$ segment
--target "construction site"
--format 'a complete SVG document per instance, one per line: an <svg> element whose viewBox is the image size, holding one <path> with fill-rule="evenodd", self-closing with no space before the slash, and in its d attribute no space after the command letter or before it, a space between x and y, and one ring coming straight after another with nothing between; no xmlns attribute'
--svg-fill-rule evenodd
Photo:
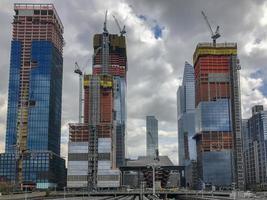
<svg viewBox="0 0 267 200"><path fill-rule="evenodd" d="M199 43L196 48L193 56L195 80L195 88L196 126L196 134L195 136L197 148L197 158L198 172L199 176L203 182L219 186L231 186L233 181L239 189L244 190L244 166L242 152L241 121L241 107L239 79L239 73L240 67L237 55L237 43L216 43L216 39L220 38L219 25L214 33L204 12L202 13L211 32L212 43Z"/></svg>
<svg viewBox="0 0 267 200"><path fill-rule="evenodd" d="M125 27L121 28L117 19L113 16L120 32L119 34L109 34L107 27L107 14L106 12L103 33L94 35L93 42L94 54L92 57L92 74L85 74L76 62L75 72L79 75L80 79L79 112L79 123L75 123L69 124L69 131L68 170L67 187L74 188L88 187L88 190L99 188L115 188L120 186L120 172L118 167L124 164L125 156L125 146L126 102L125 96L126 92L126 83L127 61L125 35Z"/></svg>

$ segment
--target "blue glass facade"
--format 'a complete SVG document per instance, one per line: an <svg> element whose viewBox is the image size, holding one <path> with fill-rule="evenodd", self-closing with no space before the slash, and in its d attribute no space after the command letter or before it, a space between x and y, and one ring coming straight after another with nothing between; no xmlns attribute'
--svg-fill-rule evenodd
<svg viewBox="0 0 267 200"><path fill-rule="evenodd" d="M24 155L23 160L23 171L24 181L28 182L32 182L36 183L36 188L43 189L56 186L60 187L64 186L66 181L65 179L66 175L65 162L62 158L51 152L47 152L43 151L44 152L32 152ZM4 154L0 154L0 177L4 177L10 182L15 184L17 179L16 169L17 169L17 161L18 156L14 153L6 153Z"/></svg>
<svg viewBox="0 0 267 200"><path fill-rule="evenodd" d="M196 112L196 133L203 133L203 138L208 137L216 138L222 134L232 132L231 125L230 101L229 99L218 99L215 101L203 101L199 103ZM232 154L232 150L228 149L224 149L224 146L220 144L215 139L214 142L209 143L210 147L215 148L211 151L203 151L199 153L198 163L202 170L200 172L202 179L205 183L209 183L213 185L220 186L230 186L232 182L232 160L233 162Z"/></svg>
<svg viewBox="0 0 267 200"><path fill-rule="evenodd" d="M247 187L251 189L264 186L263 188L266 189L267 179L267 111L264 111L262 105L260 110L253 110L259 106L259 105L252 107L252 116L247 120L243 120L243 130L242 128L244 139L243 143L244 145L244 158L246 166L246 179Z"/></svg>
<svg viewBox="0 0 267 200"><path fill-rule="evenodd" d="M193 66L186 62L185 62L182 85L178 88L177 93L177 108L178 130L178 161L179 165L185 165L189 164L190 160L197 160L196 149L196 142L193 138L195 134L195 89L194 70Z"/></svg>
<svg viewBox="0 0 267 200"><path fill-rule="evenodd" d="M205 183L209 183L216 186L220 186L222 185L226 186L230 186L232 182L232 163L231 150L223 150L225 151L215 152L217 151L209 152L203 152L202 155L203 176L203 180Z"/></svg>
<svg viewBox="0 0 267 200"><path fill-rule="evenodd" d="M52 151L60 156L60 147L61 113L62 78L62 66L63 64L62 57L52 43L48 41L32 41L32 58L38 65L31 70L30 81L30 102L34 103L30 108L29 114L28 129L28 148L31 150L48 150Z"/></svg>
<svg viewBox="0 0 267 200"><path fill-rule="evenodd" d="M8 104L7 117L6 140L5 151L8 152L12 151L13 149L14 144L16 144L16 135L17 123L16 118L17 120L18 106L19 96L20 76L21 54L21 42L19 41L12 41L11 44L11 53L9 78L8 99Z"/></svg>
<svg viewBox="0 0 267 200"><path fill-rule="evenodd" d="M201 133L199 132L212 131L223 131L227 132L231 131L231 125L230 121L231 117L229 110L230 110L230 103L229 99L219 99L215 101L204 101L199 103L197 108L196 111L196 132Z"/></svg>
<svg viewBox="0 0 267 200"><path fill-rule="evenodd" d="M36 183L37 188L47 188L56 186L61 187L65 186L66 180L65 161L60 156L61 117L62 80L63 59L61 53L55 48L53 43L49 41L32 41L31 48L31 59L35 64L31 69L29 80L29 103L28 126L27 148L30 153L23 158L23 181L30 181ZM19 155L16 156L15 146L17 138L17 127L19 94L20 82L21 56L21 41L12 41L11 46L11 53L10 76L9 87L8 108L7 121L6 144L6 153L0 155L0 176L7 180L15 183L17 180L17 174L16 172Z"/></svg>
<svg viewBox="0 0 267 200"><path fill-rule="evenodd" d="M124 159L125 161L125 138L126 118L126 81L125 77L115 76L114 77L114 82L116 85L116 90L114 94L114 109L116 112L116 117L115 115L116 123L116 162L118 167L123 165L125 164Z"/></svg>
<svg viewBox="0 0 267 200"><path fill-rule="evenodd" d="M28 120L28 131L27 146L29 150L47 151L48 150L52 151L60 156L60 142L61 120L61 109L62 87L62 72L63 60L61 55L51 42L47 41L32 41L32 53L31 58L37 65L31 69L30 77L29 101L30 106ZM20 57L21 47L20 42L12 41L10 77L9 88L9 94L7 122L6 148L6 152L14 152L14 144L16 144L16 132L19 95Z"/></svg>
<svg viewBox="0 0 267 200"><path fill-rule="evenodd" d="M158 151L158 120L154 117L156 116L146 116L146 152L147 156L151 156L155 157L155 153L157 149Z"/></svg>

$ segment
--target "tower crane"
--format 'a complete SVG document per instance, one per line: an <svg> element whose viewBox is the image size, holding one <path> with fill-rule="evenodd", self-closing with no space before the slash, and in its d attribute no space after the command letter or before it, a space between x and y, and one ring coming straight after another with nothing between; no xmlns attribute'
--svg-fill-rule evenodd
<svg viewBox="0 0 267 200"><path fill-rule="evenodd" d="M122 35L126 34L126 32L125 27L126 29L125 24L121 30L121 27L116 17L115 16L114 14L113 17L120 32L120 36L124 36Z"/></svg>
<svg viewBox="0 0 267 200"><path fill-rule="evenodd" d="M201 11L202 16L203 14L204 20L205 20L207 24L209 29L210 29L211 35L211 37L213 41L213 45L216 45L216 39L217 39L221 36L219 32L219 27L218 25L215 32L213 31L211 26L205 13L203 12L205 11Z"/></svg>
<svg viewBox="0 0 267 200"><path fill-rule="evenodd" d="M83 119L82 112L82 100L83 102L82 95L82 79L83 73L80 67L76 61L75 64L74 73L78 74L79 76L79 123L82 123L82 117Z"/></svg>

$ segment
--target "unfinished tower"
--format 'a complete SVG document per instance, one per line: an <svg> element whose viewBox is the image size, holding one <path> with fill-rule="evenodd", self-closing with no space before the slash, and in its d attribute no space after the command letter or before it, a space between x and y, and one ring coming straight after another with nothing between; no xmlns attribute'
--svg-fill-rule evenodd
<svg viewBox="0 0 267 200"><path fill-rule="evenodd" d="M197 158L200 177L204 182L219 186L230 186L234 181L240 189L244 189L244 179L241 132L241 115L240 98L239 75L239 62L237 58L237 43L201 43L197 45L193 58L194 62L196 97L195 96L196 116L196 133L195 137L197 144Z"/></svg>
<svg viewBox="0 0 267 200"><path fill-rule="evenodd" d="M75 153L77 156L75 160L69 160L68 181L68 187L86 187L90 190L97 187L104 188L120 187L120 174L118 167L124 164L125 154L125 134L126 112L125 104L126 84L126 76L127 66L125 38L126 37L108 33L105 20L103 33L94 35L93 75L84 75L83 79L84 91L84 122L81 124L70 124L70 137L78 133L77 127L82 126L86 131L88 137L84 138L81 144L83 146L77 151L79 145L75 141L70 138L69 147L69 155ZM76 171L77 166L81 166L79 171ZM81 161L78 157L82 157Z"/></svg>
<svg viewBox="0 0 267 200"><path fill-rule="evenodd" d="M13 177L6 177L10 180L14 179L19 183L30 182L38 188L47 188L63 185L59 182L65 178L63 174L59 179L61 168L64 172L64 160L60 158L61 113L62 91L63 56L63 26L59 17L53 4L39 4L15 3L14 8L15 13L14 15L11 48L9 90L7 120L6 145L6 154L2 155L4 169L1 172L4 176L13 174ZM8 165L10 161L14 162L17 169L13 168ZM18 173L9 172L14 169Z"/></svg>

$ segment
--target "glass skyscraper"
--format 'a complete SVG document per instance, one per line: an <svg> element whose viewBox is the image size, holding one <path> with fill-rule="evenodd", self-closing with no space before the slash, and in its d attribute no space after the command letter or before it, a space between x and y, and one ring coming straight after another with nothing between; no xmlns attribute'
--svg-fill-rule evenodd
<svg viewBox="0 0 267 200"><path fill-rule="evenodd" d="M65 161L60 156L61 118L62 86L63 58L62 54L63 42L63 27L55 9L52 4L14 4L13 37L11 44L10 70L6 138L5 153L0 156L0 176L4 176L7 180L17 182L19 174L17 171L22 170L22 181L34 183L39 188L46 188L65 185ZM14 166L14 170L10 173L10 165ZM22 167L20 170L20 162L22 162Z"/></svg>
<svg viewBox="0 0 267 200"><path fill-rule="evenodd" d="M158 150L158 120L154 117L156 116L146 116L146 154L147 156L151 156L155 157L156 155L156 150Z"/></svg>
<svg viewBox="0 0 267 200"><path fill-rule="evenodd" d="M193 66L186 62L185 62L183 78L182 85L178 88L177 93L177 108L178 130L178 165L184 166L188 164L189 160L196 160L196 142L193 138L195 134L195 87L194 70Z"/></svg>
<svg viewBox="0 0 267 200"><path fill-rule="evenodd" d="M244 149L244 153L246 168L246 179L247 187L251 189L255 189L263 187L265 190L267 183L267 111L264 111L262 105L257 105L252 108L252 116L247 120L243 120Z"/></svg>

